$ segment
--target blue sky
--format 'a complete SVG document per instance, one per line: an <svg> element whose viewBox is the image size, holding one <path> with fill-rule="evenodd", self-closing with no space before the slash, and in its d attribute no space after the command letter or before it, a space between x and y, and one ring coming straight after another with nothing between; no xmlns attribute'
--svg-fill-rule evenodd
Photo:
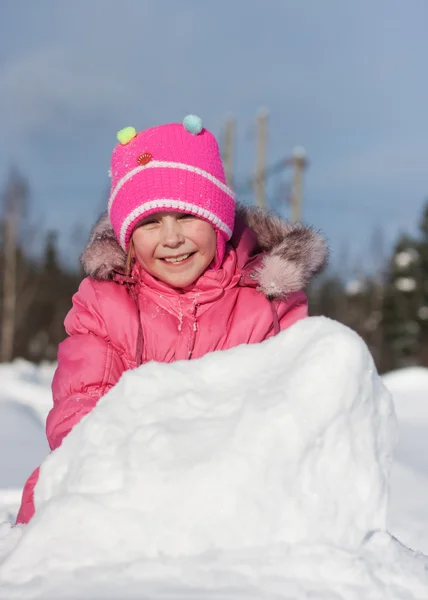
<svg viewBox="0 0 428 600"><path fill-rule="evenodd" d="M236 180L245 182L255 164L255 116L260 107L269 108L269 164L287 156L295 145L305 146L310 163L305 177L304 220L323 230L329 238L335 262L362 260L364 266L371 267L374 228L382 228L386 247L402 230L414 231L424 201L428 196L428 83L426 62L428 54L428 2L424 0L246 0L198 0L72 0L15 0L0 6L0 183L5 182L9 166L16 163L32 184L32 218L42 230L52 226L61 230L63 253L72 256L79 252L78 242L71 243L70 232L78 228L83 236L101 210L109 181L106 173L117 130L129 124L139 129L165 122L180 121L188 113L199 114L207 127L220 136L225 119L231 114L237 119Z"/></svg>

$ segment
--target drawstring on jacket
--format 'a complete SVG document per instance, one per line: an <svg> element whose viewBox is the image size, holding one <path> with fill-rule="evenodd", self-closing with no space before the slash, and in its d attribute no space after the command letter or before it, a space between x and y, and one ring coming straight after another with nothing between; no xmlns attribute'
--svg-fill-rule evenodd
<svg viewBox="0 0 428 600"><path fill-rule="evenodd" d="M280 329L279 318L276 305L274 300L270 300L270 304L272 312L273 322L274 331L274 335L276 335L280 333Z"/></svg>
<svg viewBox="0 0 428 600"><path fill-rule="evenodd" d="M137 310L138 322L137 342L136 347L136 353L135 358L136 366L140 366L142 363L143 341L143 333L141 321L140 309L137 290L136 289L136 280L132 277L124 275L119 273L114 273L113 279L116 283L126 286L130 295L134 301Z"/></svg>
<svg viewBox="0 0 428 600"><path fill-rule="evenodd" d="M116 272L113 278L118 284L125 285L134 301L137 310L138 322L138 328L135 360L136 366L140 366L142 364L143 342L143 334L138 296L136 288L137 281L133 278ZM280 327L279 318L276 305L274 300L268 300L271 308L274 332L274 336L280 333ZM189 346L189 359L191 358L197 330L197 324L195 316L196 309L198 305L196 300L193 306L193 316L194 320L192 336Z"/></svg>

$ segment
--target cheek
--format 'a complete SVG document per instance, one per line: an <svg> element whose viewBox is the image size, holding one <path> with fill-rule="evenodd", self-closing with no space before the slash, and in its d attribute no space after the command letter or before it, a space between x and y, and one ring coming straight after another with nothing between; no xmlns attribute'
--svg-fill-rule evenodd
<svg viewBox="0 0 428 600"><path fill-rule="evenodd" d="M134 245L134 249L136 257L140 262L147 262L152 258L155 247L153 236L146 234L150 232L139 232L133 237Z"/></svg>
<svg viewBox="0 0 428 600"><path fill-rule="evenodd" d="M216 254L217 248L217 234L213 229L208 242L209 255L210 253L211 258L214 258Z"/></svg>
<svg viewBox="0 0 428 600"><path fill-rule="evenodd" d="M214 256L216 252L217 242L217 235L214 229L209 225L205 223L201 224L196 233L196 237L198 241L198 245L204 254Z"/></svg>
<svg viewBox="0 0 428 600"><path fill-rule="evenodd" d="M148 255L140 248L136 248L135 251L135 256L137 260L140 264L145 264L147 263Z"/></svg>

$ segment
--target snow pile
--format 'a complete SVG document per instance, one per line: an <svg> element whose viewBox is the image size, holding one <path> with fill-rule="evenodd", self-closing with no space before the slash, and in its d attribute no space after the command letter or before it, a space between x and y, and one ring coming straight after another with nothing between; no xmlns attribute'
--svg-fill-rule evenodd
<svg viewBox="0 0 428 600"><path fill-rule="evenodd" d="M0 407L0 457L0 481L8 481L10 486L19 487L23 485L33 466L36 459L42 460L48 452L48 446L39 431L43 429L39 421L35 419L33 411L29 408L13 402L1 402ZM12 444L17 444L21 450L19 454L12 457L8 452Z"/></svg>
<svg viewBox="0 0 428 600"><path fill-rule="evenodd" d="M23 360L18 360L11 364L0 364L0 522L12 518L12 513L16 512L20 504L22 488L27 478L37 464L45 458L49 451L45 435L45 420L52 403L50 387L55 365L46 365L36 366Z"/></svg>
<svg viewBox="0 0 428 600"><path fill-rule="evenodd" d="M395 451L395 461L392 472L391 485L394 492L391 499L389 527L394 534L398 536L403 543L428 554L428 438L427 434L428 422L428 369L419 367L412 367L389 373L383 377L384 382L393 395L396 412L399 420L399 441Z"/></svg>
<svg viewBox="0 0 428 600"><path fill-rule="evenodd" d="M56 363L43 363L39 366L23 360L17 360L10 364L0 364L0 382L1 380L0 402L5 401L18 403L27 407L32 414L32 417L44 428L46 419L48 412L52 406L52 398L50 389L51 383L56 366Z"/></svg>
<svg viewBox="0 0 428 600"><path fill-rule="evenodd" d="M395 371L383 376L383 380L388 389L393 393L395 408L400 421L402 420L423 426L428 426L428 369L421 367L412 367Z"/></svg>
<svg viewBox="0 0 428 600"><path fill-rule="evenodd" d="M35 495L36 515L28 528L0 528L0 598L85 598L202 597L255 598L267 594L287 598L357 599L364 597L396 599L428 597L428 564L424 556L415 556L386 533L388 476L396 430L391 398L375 370L366 346L352 331L325 318L311 318L298 323L284 333L260 345L244 346L195 360L168 365L150 363L124 375L118 384L64 441L61 447L45 460Z"/></svg>

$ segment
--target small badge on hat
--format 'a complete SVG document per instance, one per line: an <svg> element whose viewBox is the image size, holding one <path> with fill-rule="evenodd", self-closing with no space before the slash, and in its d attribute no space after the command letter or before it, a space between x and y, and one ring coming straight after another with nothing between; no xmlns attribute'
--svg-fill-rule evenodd
<svg viewBox="0 0 428 600"><path fill-rule="evenodd" d="M145 153L140 154L137 159L137 163L140 165L145 165L151 161L153 157L152 158L152 154L148 152L143 152Z"/></svg>

